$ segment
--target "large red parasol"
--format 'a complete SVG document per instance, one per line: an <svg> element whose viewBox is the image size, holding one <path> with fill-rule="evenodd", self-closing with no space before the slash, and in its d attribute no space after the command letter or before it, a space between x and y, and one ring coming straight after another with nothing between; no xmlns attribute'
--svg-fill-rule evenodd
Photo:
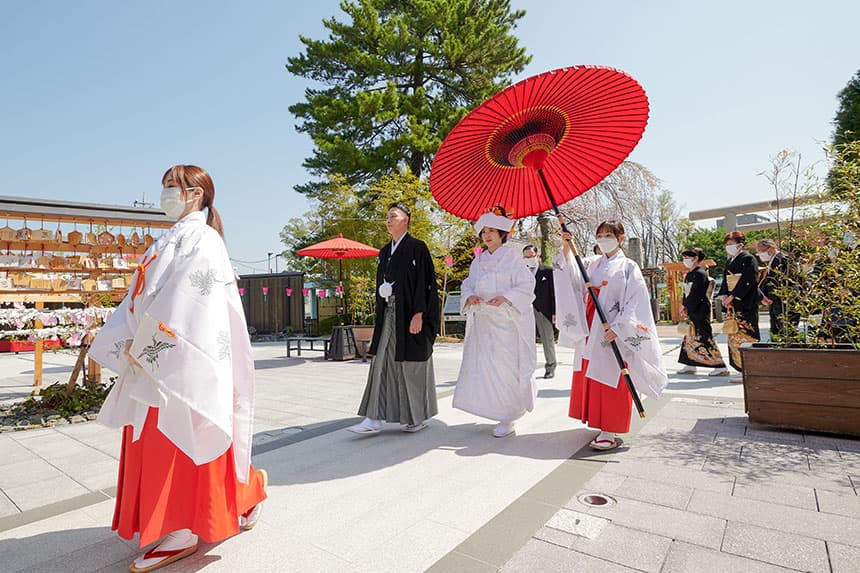
<svg viewBox="0 0 860 573"><path fill-rule="evenodd" d="M462 218L475 221L489 206L501 205L519 218L546 211L587 191L609 174L625 159L640 140L648 119L649 106L645 91L632 77L615 69L596 66L575 66L539 74L510 86L469 113L448 135L435 156L430 174L430 188L440 207ZM551 192L550 196L540 177L544 177Z"/></svg>
<svg viewBox="0 0 860 573"><path fill-rule="evenodd" d="M324 241L296 251L296 255L318 258L333 258L337 259L352 258L361 258L374 256L378 256L378 249L359 242L344 238L340 232L337 238Z"/></svg>
<svg viewBox="0 0 860 573"><path fill-rule="evenodd" d="M559 215L558 204L567 202L592 188L624 161L640 139L647 123L649 108L645 91L632 77L615 69L597 66L575 66L542 73L512 85L474 109L456 125L443 142L433 161L430 174L430 190L440 206L452 214L474 221L488 208L499 204L515 217L525 217L552 209ZM645 417L645 411L615 340L610 345L640 416ZM604 329L610 327L575 245L571 244L579 268ZM565 232L567 227L559 217Z"/></svg>
<svg viewBox="0 0 860 573"><path fill-rule="evenodd" d="M342 260L348 258L363 258L377 256L379 251L373 247L359 242L344 238L341 232L336 238L324 241L296 251L296 255L316 258L331 259L338 259L339 267L339 284L342 289ZM344 304L344 311L346 311L346 304Z"/></svg>

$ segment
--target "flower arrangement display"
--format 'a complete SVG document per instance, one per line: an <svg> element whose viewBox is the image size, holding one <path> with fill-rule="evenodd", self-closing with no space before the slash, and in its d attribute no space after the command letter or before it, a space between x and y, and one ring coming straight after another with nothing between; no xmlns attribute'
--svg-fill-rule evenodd
<svg viewBox="0 0 860 573"><path fill-rule="evenodd" d="M79 347L88 333L95 333L114 312L114 308L93 307L74 309L41 309L27 308L21 303L16 303L10 308L0 308L0 339L59 340L67 347ZM42 328L36 328L37 321L42 324Z"/></svg>

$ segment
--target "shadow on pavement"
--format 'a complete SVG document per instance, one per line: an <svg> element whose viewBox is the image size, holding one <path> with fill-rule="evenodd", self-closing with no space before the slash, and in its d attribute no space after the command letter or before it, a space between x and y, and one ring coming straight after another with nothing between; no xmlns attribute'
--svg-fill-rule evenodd
<svg viewBox="0 0 860 573"><path fill-rule="evenodd" d="M289 449L272 452L266 461L255 461L255 466L267 469L271 485L289 485L337 480L374 472L408 462L434 450L454 450L457 456L475 457L491 454L541 460L562 460L570 458L578 449L592 438L595 431L582 427L558 432L527 434L499 439L492 437L493 423L469 423L450 426L438 420L431 420L427 428L416 434L403 433L398 424L387 424L380 433L371 435L355 435L342 429L337 431L337 441L326 445L324 450L311 454L313 459L296 458ZM346 452L342 446L346 441L350 444Z"/></svg>

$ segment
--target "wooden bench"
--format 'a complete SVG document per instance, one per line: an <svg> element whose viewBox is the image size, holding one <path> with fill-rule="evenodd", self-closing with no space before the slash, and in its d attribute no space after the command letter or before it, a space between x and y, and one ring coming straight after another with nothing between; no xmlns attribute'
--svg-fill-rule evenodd
<svg viewBox="0 0 860 573"><path fill-rule="evenodd" d="M323 352L323 357L327 359L330 340L329 338L321 337L297 336L287 338L286 343L286 356L291 357L291 350L295 348L297 356L301 356L302 350L311 351ZM315 347L315 343L323 343L323 348ZM309 345L303 348L302 342L307 342Z"/></svg>
<svg viewBox="0 0 860 573"><path fill-rule="evenodd" d="M371 342L373 337L374 327L371 325L353 325L353 331L356 345L356 349L362 358L362 362L366 362Z"/></svg>

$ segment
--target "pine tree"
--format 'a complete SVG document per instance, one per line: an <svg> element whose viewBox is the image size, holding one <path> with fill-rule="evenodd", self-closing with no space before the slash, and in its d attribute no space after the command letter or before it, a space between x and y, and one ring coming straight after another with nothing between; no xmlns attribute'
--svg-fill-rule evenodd
<svg viewBox="0 0 860 573"><path fill-rule="evenodd" d="M343 176L345 182L359 188L402 167L417 177L425 174L441 141L466 112L510 83L511 76L523 70L530 59L512 32L525 11L512 11L508 0L344 0L340 7L349 20L327 19L322 23L331 32L325 41L301 37L305 52L288 60L287 70L327 87L306 89L305 100L288 108L300 122L296 129L309 134L315 145L314 153L302 164L320 180L296 186L297 191L314 196L331 175Z"/></svg>

